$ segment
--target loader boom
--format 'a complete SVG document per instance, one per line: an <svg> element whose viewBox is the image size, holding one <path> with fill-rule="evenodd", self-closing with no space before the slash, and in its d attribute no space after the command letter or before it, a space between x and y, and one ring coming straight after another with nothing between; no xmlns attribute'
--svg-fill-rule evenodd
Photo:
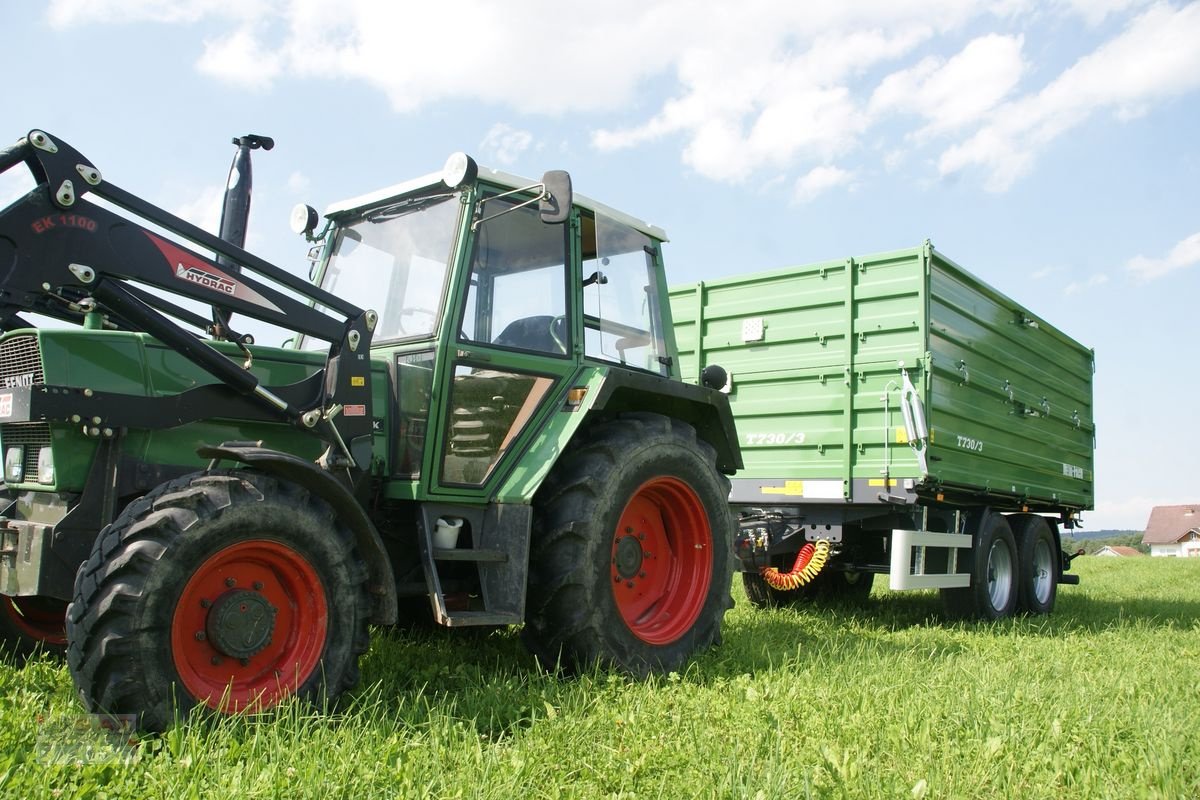
<svg viewBox="0 0 1200 800"><path fill-rule="evenodd" d="M332 462L365 470L369 464L371 427L369 371L365 366L376 318L375 312L362 309L104 180L98 168L66 143L36 129L14 146L0 152L0 172L24 163L38 183L35 189L0 212L0 323L6 331L31 326L20 314L27 311L66 321L148 333L173 348L232 390L225 395L244 414L244 403L236 403L234 395L248 396L261 408L321 437L329 447ZM217 320L238 313L331 343L321 378L286 387L264 387L253 374L180 325L207 327L204 319L131 282L213 306ZM91 194L129 214L124 216L89 200ZM40 394L54 394L53 387L37 387ZM150 225L170 233L171 239L150 229ZM238 344L250 356L245 336ZM300 295L299 300L276 286ZM355 414L342 413L349 406Z"/></svg>

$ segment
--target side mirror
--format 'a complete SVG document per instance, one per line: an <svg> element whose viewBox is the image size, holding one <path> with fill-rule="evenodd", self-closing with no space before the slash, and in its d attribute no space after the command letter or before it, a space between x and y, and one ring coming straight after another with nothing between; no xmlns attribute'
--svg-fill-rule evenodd
<svg viewBox="0 0 1200 800"><path fill-rule="evenodd" d="M569 218L573 197L571 179L568 172L560 170L547 171L543 176L542 181L545 191L539 202L539 211L542 222L549 224L562 224Z"/></svg>

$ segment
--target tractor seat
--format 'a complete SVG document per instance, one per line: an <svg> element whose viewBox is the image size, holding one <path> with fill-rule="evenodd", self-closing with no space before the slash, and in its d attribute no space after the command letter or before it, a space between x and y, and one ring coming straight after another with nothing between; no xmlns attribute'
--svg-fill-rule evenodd
<svg viewBox="0 0 1200 800"><path fill-rule="evenodd" d="M501 333L493 340L493 344L517 349L558 354L564 354L565 350L559 341L565 341L565 326L562 318L549 315L538 315L515 320L507 325ZM552 332L552 326L557 326L558 330ZM558 340L554 336L558 333Z"/></svg>

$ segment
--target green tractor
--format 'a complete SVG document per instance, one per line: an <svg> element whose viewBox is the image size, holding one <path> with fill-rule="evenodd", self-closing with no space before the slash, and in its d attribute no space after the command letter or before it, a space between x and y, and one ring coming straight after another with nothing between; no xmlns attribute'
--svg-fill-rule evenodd
<svg viewBox="0 0 1200 800"><path fill-rule="evenodd" d="M438 172L329 207L324 217L301 205L292 222L312 242L310 282L242 250L250 184L249 150L271 146L265 137L241 137L218 238L107 182L89 161L61 140L36 130L0 154L0 170L27 165L37 186L0 212L0 439L7 504L0 522L0 636L11 653L62 649L84 705L97 713L137 715L141 727L161 730L195 706L228 713L265 710L294 694L323 705L355 685L371 625L500 626L523 623L522 639L545 668L573 671L599 664L636 675L675 668L717 640L730 596L733 524L727 479L742 463L727 398L717 390L680 382L663 269L662 230L572 193L569 175L551 171L536 183L482 168L458 153ZM285 347L261 347L233 327L240 316L285 328L295 336Z"/></svg>

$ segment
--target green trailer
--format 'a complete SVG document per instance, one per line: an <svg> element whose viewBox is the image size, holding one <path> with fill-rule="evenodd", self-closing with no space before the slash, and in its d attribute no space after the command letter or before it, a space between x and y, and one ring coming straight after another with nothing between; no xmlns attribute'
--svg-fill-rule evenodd
<svg viewBox="0 0 1200 800"><path fill-rule="evenodd" d="M732 481L731 500L743 519L737 547L751 599L768 605L823 595L862 597L876 573L888 573L893 589L941 588L950 613L996 618L1016 611L1049 612L1071 559L1061 551L1059 525L1072 526L1094 500L1093 352L972 275L926 243L914 248L675 287L670 296L684 380L724 384L735 418L746 468ZM812 581L763 583L764 569L777 578L806 561L805 542L829 563Z"/></svg>

